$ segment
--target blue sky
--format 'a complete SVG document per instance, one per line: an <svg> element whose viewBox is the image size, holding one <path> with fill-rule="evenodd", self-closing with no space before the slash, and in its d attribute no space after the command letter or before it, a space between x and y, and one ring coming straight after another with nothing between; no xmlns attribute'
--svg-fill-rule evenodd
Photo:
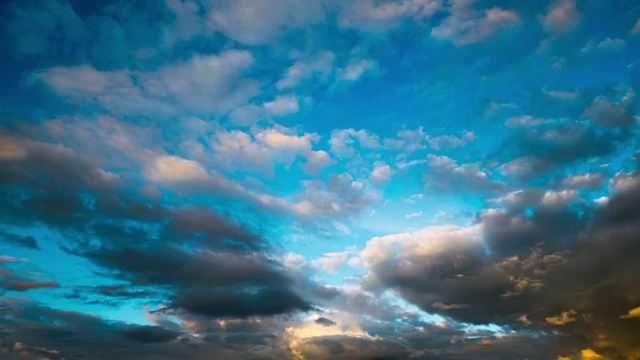
<svg viewBox="0 0 640 360"><path fill-rule="evenodd" d="M1 5L0 56L0 288L0 352L12 359L71 359L89 356L98 359L410 359L640 359L640 268L640 215L635 205L640 198L638 87L640 80L640 7L632 1L560 0L538 2L462 0L367 0L109 1L46 0L5 2Z"/></svg>

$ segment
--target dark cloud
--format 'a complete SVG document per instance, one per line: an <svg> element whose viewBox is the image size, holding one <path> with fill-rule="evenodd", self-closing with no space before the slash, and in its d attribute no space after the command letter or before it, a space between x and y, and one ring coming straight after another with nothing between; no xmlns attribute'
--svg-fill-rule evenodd
<svg viewBox="0 0 640 360"><path fill-rule="evenodd" d="M293 292L292 290L282 286L257 286L252 287L243 284L236 289L225 288L221 289L204 288L183 290L175 296L173 303L177 307L197 314L220 317L245 317L255 315L272 315L292 312L298 310L312 310L311 305Z"/></svg>
<svg viewBox="0 0 640 360"><path fill-rule="evenodd" d="M242 225L208 208L200 207L171 207L156 200L145 199L128 189L126 183L95 166L91 161L61 146L5 135L4 140L7 147L0 172L0 189L2 197L9 200L2 203L2 220L28 226L37 222L41 222L65 235L64 249L70 254L84 257L108 270L116 277L134 284L142 291L156 292L160 289L168 290L172 308L179 308L211 316L234 316L269 315L300 310L307 310L312 307L294 291L292 280L278 260L278 250L261 237L254 234ZM4 286L16 289L32 287L58 286L49 282L27 283L12 281ZM97 290L104 296L129 295L119 289L105 287Z"/></svg>
<svg viewBox="0 0 640 360"><path fill-rule="evenodd" d="M336 322L324 317L318 317L314 322L321 325L326 326L332 326L336 324Z"/></svg>
<svg viewBox="0 0 640 360"><path fill-rule="evenodd" d="M6 233L2 233L0 236L0 241L4 241L6 243L30 249L36 250L40 249L37 240L32 236L23 236L14 234Z"/></svg>
<svg viewBox="0 0 640 360"><path fill-rule="evenodd" d="M163 343L177 338L181 333L168 330L155 326L130 326L116 331L117 332L134 341L141 343Z"/></svg>
<svg viewBox="0 0 640 360"><path fill-rule="evenodd" d="M547 172L588 158L605 156L613 153L624 143L632 137L633 129L637 126L638 122L634 114L637 107L636 97L633 88L621 89L615 88L595 98L584 110L582 116L577 116L572 120L562 120L546 121L533 128L515 129L499 150L498 157L504 161L499 170L503 173L525 181Z"/></svg>
<svg viewBox="0 0 640 360"><path fill-rule="evenodd" d="M156 326L136 325L107 321L95 316L72 311L64 311L47 308L21 299L3 297L2 317L0 317L0 350L3 354L3 358L38 359L95 359L99 360L118 359L132 360L136 359L210 359L213 353L219 359L282 359L284 353L277 343L266 341L266 346L256 349L253 345L214 335L224 333L220 330L210 329L211 335L199 340L180 331L170 330ZM260 338L270 339L273 335L254 333L256 344Z"/></svg>
<svg viewBox="0 0 640 360"><path fill-rule="evenodd" d="M352 359L356 358L366 360L387 360L405 358L408 356L409 350L406 346L400 343L393 341L381 339L369 339L345 336L326 336L304 342L300 350L305 359Z"/></svg>
<svg viewBox="0 0 640 360"><path fill-rule="evenodd" d="M406 299L427 311L441 314L459 321L481 324L495 323L515 329L561 334L563 341L548 341L545 349L560 354L574 354L589 347L606 358L616 359L637 358L640 349L635 341L640 335L640 323L625 315L638 306L640 295L640 268L637 259L640 249L640 214L634 205L640 200L640 173L619 173L611 182L611 193L608 199L589 204L574 199L575 194L569 191L544 191L533 189L509 194L495 201L505 207L482 211L477 219L485 241L477 240L470 230L434 228L422 232L372 239L364 253L371 271L366 283L369 290L395 289Z"/></svg>
<svg viewBox="0 0 640 360"><path fill-rule="evenodd" d="M48 288L59 288L60 284L51 280L36 280L23 276L16 271L7 267L0 265L0 288L11 291L16 291L21 292L33 289Z"/></svg>

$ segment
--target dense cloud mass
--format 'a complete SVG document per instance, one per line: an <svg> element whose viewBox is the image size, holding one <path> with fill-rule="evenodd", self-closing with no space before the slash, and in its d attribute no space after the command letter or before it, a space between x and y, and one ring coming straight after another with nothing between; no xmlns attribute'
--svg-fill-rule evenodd
<svg viewBox="0 0 640 360"><path fill-rule="evenodd" d="M0 357L8 359L419 359L640 360L640 121L637 96L640 73L640 8L629 2L554 0L538 2L454 0L397 0L341 2L333 0L211 1L207 0L125 1L9 0L0 5L0 70L0 276Z"/></svg>

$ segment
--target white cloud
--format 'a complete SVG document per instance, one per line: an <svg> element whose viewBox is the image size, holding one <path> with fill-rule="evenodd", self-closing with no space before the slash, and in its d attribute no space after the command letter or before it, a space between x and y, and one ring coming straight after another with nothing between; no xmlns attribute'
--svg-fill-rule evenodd
<svg viewBox="0 0 640 360"><path fill-rule="evenodd" d="M378 193L363 186L361 182L355 181L351 175L346 173L329 175L326 181L316 180L307 180L302 182L305 189L303 193L296 196L297 201L292 206L295 212L304 217L331 216L348 216L359 213L362 210L378 199L380 195Z"/></svg>
<svg viewBox="0 0 640 360"><path fill-rule="evenodd" d="M316 151L310 151L306 157L306 161L302 168L305 173L312 175L316 175L320 173L323 169L336 163L326 151L322 150L318 150Z"/></svg>
<svg viewBox="0 0 640 360"><path fill-rule="evenodd" d="M243 104L259 92L259 82L242 76L254 63L254 59L250 52L238 50L227 50L216 55L197 55L185 62L167 65L154 72L138 72L130 70L100 71L89 65L84 65L73 67L55 67L35 72L30 79L42 81L61 96L68 97L76 101L89 101L94 102L113 112L122 113L175 113L179 107L185 107L191 110L224 113Z"/></svg>
<svg viewBox="0 0 640 360"><path fill-rule="evenodd" d="M377 63L370 59L353 59L343 68L337 70L338 74L338 78L345 81L355 81L362 77L365 73L370 72L377 69Z"/></svg>
<svg viewBox="0 0 640 360"><path fill-rule="evenodd" d="M558 208L559 207L563 207L576 198L577 194L576 190L562 190L560 191L547 191L543 197L542 202L545 206Z"/></svg>
<svg viewBox="0 0 640 360"><path fill-rule="evenodd" d="M380 183L384 183L389 181L393 173L393 171L390 166L385 163L381 161L375 161L374 168L370 176L371 180Z"/></svg>
<svg viewBox="0 0 640 360"><path fill-rule="evenodd" d="M475 140L476 138L475 133L467 131L463 135L459 137L452 135L444 135L436 137L431 137L427 135L426 138L427 143L433 148L437 150L457 148L458 147L463 146Z"/></svg>
<svg viewBox="0 0 640 360"><path fill-rule="evenodd" d="M348 129L341 129L333 130L329 142L333 154L340 158L346 158L354 156L355 151L353 146L357 141L360 147L367 149L374 149L380 147L380 138L375 134L370 133L365 130L355 130L350 128Z"/></svg>
<svg viewBox="0 0 640 360"><path fill-rule="evenodd" d="M311 260L311 265L315 268L328 273L332 274L336 274L345 264L349 258L353 253L349 251L344 251L342 252L331 252L323 254L322 256L312 261Z"/></svg>
<svg viewBox="0 0 640 360"><path fill-rule="evenodd" d="M416 19L421 19L429 17L435 13L441 6L441 0L411 0L389 1L359 0L360 1L346 2L339 17L339 23L342 27L359 29L365 31L384 31L399 25L404 18L412 17Z"/></svg>
<svg viewBox="0 0 640 360"><path fill-rule="evenodd" d="M424 194L420 193L415 193L417 194L413 194L406 198L404 200L405 203L409 203L412 204L416 202L416 200L419 200L424 198Z"/></svg>
<svg viewBox="0 0 640 360"><path fill-rule="evenodd" d="M333 72L333 62L335 57L334 53L327 51L323 51L307 59L302 59L298 60L291 66L287 69L281 79L276 83L276 87L280 90L296 87L301 84L301 82L310 78L317 74L318 76L326 77Z"/></svg>
<svg viewBox="0 0 640 360"><path fill-rule="evenodd" d="M146 165L146 175L151 181L176 183L181 182L197 182L206 180L208 176L207 172L198 162L174 156L163 155L153 158L150 163Z"/></svg>
<svg viewBox="0 0 640 360"><path fill-rule="evenodd" d="M495 7L481 11L476 10L473 6L473 1L467 0L451 0L450 14L442 23L432 29L431 34L434 38L444 40L449 40L460 46L480 42L491 36L501 29L512 27L520 24L521 20L518 14L511 10L506 10L499 7Z"/></svg>
<svg viewBox="0 0 640 360"><path fill-rule="evenodd" d="M505 126L511 128L529 127L533 127L544 124L551 121L539 118L535 118L529 115L521 115L519 116L511 117L505 121Z"/></svg>
<svg viewBox="0 0 640 360"><path fill-rule="evenodd" d="M606 38L599 42L593 41L595 40L591 40L580 50L584 53L587 53L597 51L618 51L623 50L626 46L625 40L614 38Z"/></svg>
<svg viewBox="0 0 640 360"><path fill-rule="evenodd" d="M214 6L210 11L208 17L208 27L214 31L220 31L230 38L248 45L264 44L274 40L287 30L323 20L325 17L323 3L319 1L293 0L272 0L268 1L254 0L226 0L213 2Z"/></svg>
<svg viewBox="0 0 640 360"><path fill-rule="evenodd" d="M289 94L287 95L279 95L273 100L269 102L264 102L263 106L269 114L277 116L284 116L289 115L295 113L299 111L299 103L297 97L294 95Z"/></svg>
<svg viewBox="0 0 640 360"><path fill-rule="evenodd" d="M568 187L576 189L579 188L589 188L593 189L598 187L603 184L606 178L606 173L588 173L586 174L582 174L570 176L563 180L563 184Z"/></svg>
<svg viewBox="0 0 640 360"><path fill-rule="evenodd" d="M548 12L543 19L543 25L545 30L550 33L561 34L571 31L576 25L580 17L580 15L576 8L576 4L574 0L560 0L554 2L549 8Z"/></svg>
<svg viewBox="0 0 640 360"><path fill-rule="evenodd" d="M370 267L393 258L403 258L407 259L423 257L435 257L449 252L454 249L483 246L478 234L478 229L474 227L462 227L451 225L443 226L431 226L415 232L401 233L379 237L375 237L368 241L366 246L361 255L366 262L367 266Z"/></svg>
<svg viewBox="0 0 640 360"><path fill-rule="evenodd" d="M427 186L443 189L476 190L494 190L502 188L504 185L490 179L489 174L474 163L469 163L458 165L453 159L446 156L439 156L432 154L428 154L427 159L429 167L424 175Z"/></svg>
<svg viewBox="0 0 640 360"><path fill-rule="evenodd" d="M405 218L408 219L409 219L422 216L423 214L422 210L417 212L405 214Z"/></svg>

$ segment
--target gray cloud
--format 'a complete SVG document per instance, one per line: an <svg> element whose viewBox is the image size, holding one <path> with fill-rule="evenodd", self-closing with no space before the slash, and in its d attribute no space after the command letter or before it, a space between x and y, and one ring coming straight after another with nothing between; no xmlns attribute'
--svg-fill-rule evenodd
<svg viewBox="0 0 640 360"><path fill-rule="evenodd" d="M233 316L268 315L312 308L292 289L292 280L278 261L277 249L242 225L209 209L198 207L170 207L159 202L141 198L127 189L124 183L93 165L91 161L61 146L10 136L5 143L15 145L3 153L0 175L2 197L12 200L2 203L2 221L26 225L42 221L50 228L67 234L63 247L68 253L84 257L110 271L113 276L137 285L144 290L145 286L170 289L171 308L178 308L211 316ZM16 280L4 285L9 288L20 289L35 287L58 286L57 283L26 283Z"/></svg>

